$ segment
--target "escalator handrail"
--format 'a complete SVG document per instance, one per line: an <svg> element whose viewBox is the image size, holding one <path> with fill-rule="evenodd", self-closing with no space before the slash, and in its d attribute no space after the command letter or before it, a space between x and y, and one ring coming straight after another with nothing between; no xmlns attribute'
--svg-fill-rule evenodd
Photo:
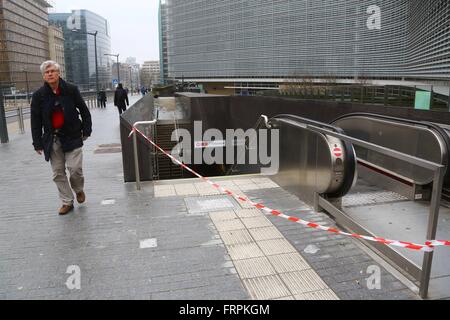
<svg viewBox="0 0 450 320"><path fill-rule="evenodd" d="M418 126L424 126L434 130L440 135L444 142L447 150L443 150L444 163L441 164L445 166L445 176L444 180L446 185L450 184L450 169L449 171L450 163L450 138L448 134L438 125L430 122L399 118L377 114L367 113L351 113L339 117L330 123L333 124L341 120L352 117L358 117L377 118L383 120L387 120L396 122L412 124Z"/></svg>
<svg viewBox="0 0 450 320"><path fill-rule="evenodd" d="M346 141L342 141L344 147L345 159L346 159L344 168L345 176L344 181L340 189L334 193L327 195L331 198L339 198L345 196L350 190L353 186L356 175L356 165L357 161L355 152L352 143ZM340 134L346 134L344 130L338 127L333 126L329 124L323 123L293 115L285 114L281 114L283 115L278 115L270 119L268 123L270 124L275 121L276 122L282 122L288 125L296 125L301 128L311 131L315 131L311 128L306 128L301 124L312 125L317 127L321 127Z"/></svg>

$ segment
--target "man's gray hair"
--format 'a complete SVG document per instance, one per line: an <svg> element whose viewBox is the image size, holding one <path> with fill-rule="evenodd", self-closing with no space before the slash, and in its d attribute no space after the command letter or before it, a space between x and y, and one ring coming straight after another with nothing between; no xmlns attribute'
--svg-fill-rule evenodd
<svg viewBox="0 0 450 320"><path fill-rule="evenodd" d="M41 73L44 75L47 68L51 66L55 67L59 72L61 71L61 67L57 62L50 60L42 63L40 67Z"/></svg>

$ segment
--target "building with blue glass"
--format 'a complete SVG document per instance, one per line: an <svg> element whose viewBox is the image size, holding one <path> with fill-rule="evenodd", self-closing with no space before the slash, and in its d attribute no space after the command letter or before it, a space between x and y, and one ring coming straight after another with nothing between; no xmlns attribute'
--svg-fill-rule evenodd
<svg viewBox="0 0 450 320"><path fill-rule="evenodd" d="M70 13L51 13L49 16L50 23L63 27L65 43L65 58L67 81L75 84L79 86L80 90L96 90L95 39L97 42L98 78L100 88L112 88L112 77L111 73L112 63L110 57L104 55L111 53L111 49L110 28L107 20L97 14L87 10L74 10ZM96 31L98 36L92 36Z"/></svg>

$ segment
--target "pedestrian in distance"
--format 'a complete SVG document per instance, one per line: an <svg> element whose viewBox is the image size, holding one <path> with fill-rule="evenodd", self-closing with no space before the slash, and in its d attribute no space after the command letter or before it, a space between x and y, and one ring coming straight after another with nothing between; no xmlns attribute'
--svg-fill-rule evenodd
<svg viewBox="0 0 450 320"><path fill-rule="evenodd" d="M100 107L101 108L106 108L106 106L107 98L106 93L104 89L103 89L99 92L98 97L98 99Z"/></svg>
<svg viewBox="0 0 450 320"><path fill-rule="evenodd" d="M50 161L53 173L53 180L57 187L62 205L59 211L59 215L66 215L74 209L74 191L78 203L83 204L87 198L84 191L83 158L82 148L84 143L92 134L92 122L90 112L77 87L64 81L60 76L60 65L53 61L45 61L40 68L45 84L33 94L31 106L31 122L32 136L34 148L39 155L44 155L46 161ZM70 175L70 185L66 173L66 167Z"/></svg>
<svg viewBox="0 0 450 320"><path fill-rule="evenodd" d="M121 83L120 82L115 92L114 101L114 105L118 108L120 116L123 112L125 112L129 103L128 95L126 91Z"/></svg>

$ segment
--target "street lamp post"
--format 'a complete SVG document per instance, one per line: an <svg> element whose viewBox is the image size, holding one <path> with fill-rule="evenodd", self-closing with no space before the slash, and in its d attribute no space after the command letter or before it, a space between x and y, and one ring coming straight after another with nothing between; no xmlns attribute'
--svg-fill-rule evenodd
<svg viewBox="0 0 450 320"><path fill-rule="evenodd" d="M83 32L79 30L75 29L71 31L77 33L90 35L94 36L94 41L95 55L96 81L96 95L97 107L99 107L98 94L99 96L99 88L98 69L98 64L97 45L97 39L98 31L92 32Z"/></svg>
<svg viewBox="0 0 450 320"><path fill-rule="evenodd" d="M133 94L133 90L134 92L133 87L132 71L132 67L131 65L129 69L130 73L130 90L132 96Z"/></svg>
<svg viewBox="0 0 450 320"><path fill-rule="evenodd" d="M117 65L118 82L120 83L120 71L119 58L120 54L103 54L106 56L111 56L116 57L117 62L116 67Z"/></svg>

